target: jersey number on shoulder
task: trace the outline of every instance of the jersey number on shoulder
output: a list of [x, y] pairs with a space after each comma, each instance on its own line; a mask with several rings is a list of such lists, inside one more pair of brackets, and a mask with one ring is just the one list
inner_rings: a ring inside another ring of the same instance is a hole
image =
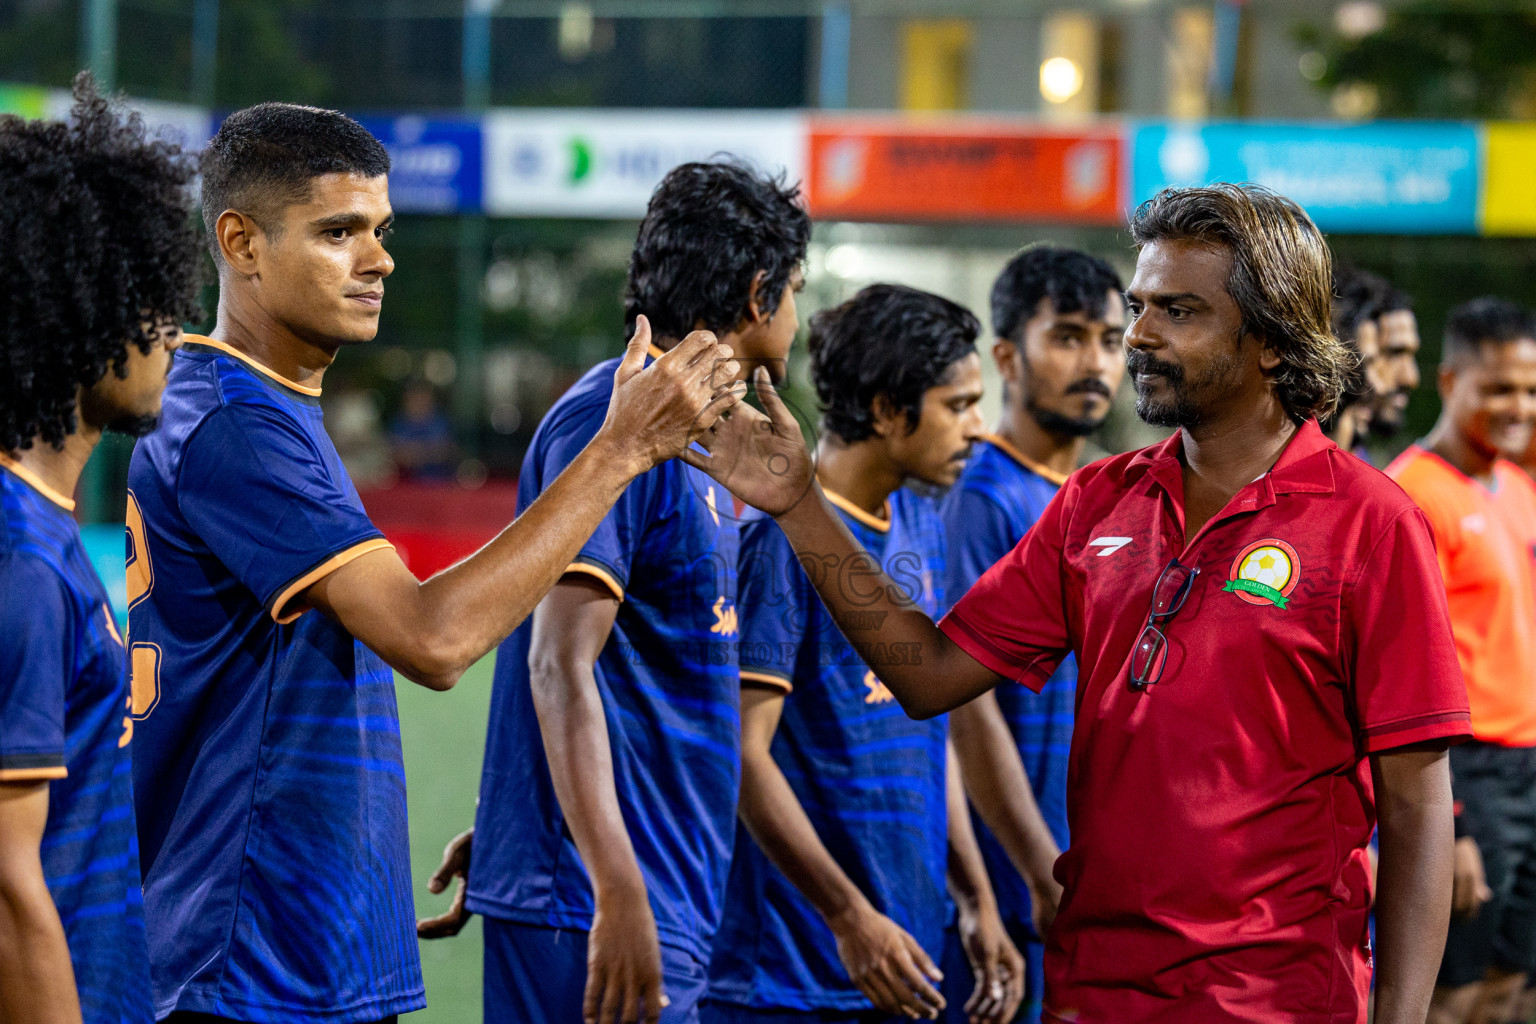
[[130, 618], [129, 650], [131, 662], [131, 698], [130, 711], [133, 718], [142, 720], [148, 716], [157, 704], [160, 696], [160, 673], [161, 651], [155, 643], [133, 643], [131, 631], [132, 609], [150, 595], [154, 581], [153, 569], [147, 545], [142, 512], [131, 489], [127, 496], [127, 549], [126, 572], [127, 592]]

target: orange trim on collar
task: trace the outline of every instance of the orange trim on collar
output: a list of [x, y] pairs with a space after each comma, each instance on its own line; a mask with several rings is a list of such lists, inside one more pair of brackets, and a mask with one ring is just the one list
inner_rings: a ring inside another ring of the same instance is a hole
[[793, 685], [789, 680], [775, 674], [747, 669], [740, 669], [739, 674], [739, 681], [744, 684], [752, 684], [776, 690], [786, 694], [793, 692]]
[[283, 385], [303, 394], [319, 398], [322, 393], [321, 388], [302, 385], [278, 373], [227, 343], [207, 336], [187, 335], [183, 339], [184, 343], [201, 345], [215, 349], [239, 360]]
[[648, 345], [647, 355], [654, 359], [659, 358], [664, 354], [664, 350], [661, 349], [653, 342]]
[[835, 506], [865, 525], [882, 533], [888, 532], [891, 526], [891, 509], [888, 497], [883, 505], [883, 518], [874, 516], [839, 494], [824, 486], [822, 490], [826, 498]]
[[1059, 487], [1065, 484], [1069, 475], [1060, 473], [1026, 456], [1008, 441], [999, 435], [988, 432], [981, 439], [997, 448], [1020, 465]]
[[67, 512], [73, 512], [76, 507], [76, 502], [48, 485], [35, 473], [7, 454], [0, 453], [0, 466], [8, 470], [43, 496]]

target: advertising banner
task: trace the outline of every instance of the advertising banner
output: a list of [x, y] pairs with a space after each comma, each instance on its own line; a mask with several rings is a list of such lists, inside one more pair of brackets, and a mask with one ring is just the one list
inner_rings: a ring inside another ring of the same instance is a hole
[[500, 109], [485, 116], [485, 207], [488, 214], [508, 216], [641, 217], [656, 185], [669, 170], [681, 163], [731, 155], [770, 173], [784, 173], [791, 182], [802, 180], [805, 169], [805, 122], [802, 114], [781, 112], [530, 110]]
[[392, 206], [398, 212], [439, 213], [471, 212], [480, 210], [482, 191], [482, 136], [480, 124], [473, 120], [436, 120], [415, 116], [401, 116], [396, 118], [364, 117], [358, 120], [385, 145], [391, 158], [389, 189]]
[[1528, 122], [1492, 122], [1484, 125], [1484, 183], [1479, 220], [1482, 232], [1487, 235], [1504, 236], [1536, 236], [1536, 126]]
[[1134, 133], [1132, 197], [1138, 204], [1168, 186], [1202, 185], [1216, 181], [1251, 182], [1265, 185], [1303, 205], [1322, 230], [1360, 233], [1461, 234], [1476, 231], [1478, 203], [1477, 131], [1470, 123], [1426, 122], [1347, 125], [1296, 125], [1255, 123], [1153, 124], [1140, 126]]
[[1046, 126], [982, 122], [940, 126], [871, 119], [814, 118], [811, 123], [808, 195], [813, 216], [823, 219], [958, 221], [1002, 220], [1113, 224], [1121, 219], [1123, 133], [1113, 124], [1085, 131], [1067, 131]]

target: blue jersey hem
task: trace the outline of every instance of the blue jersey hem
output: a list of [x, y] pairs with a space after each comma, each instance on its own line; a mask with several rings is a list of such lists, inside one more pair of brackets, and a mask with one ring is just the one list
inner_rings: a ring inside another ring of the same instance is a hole
[[[585, 931], [591, 931], [592, 915], [585, 912], [555, 908], [548, 909], [511, 905], [471, 893], [466, 900], [466, 907], [470, 912], [494, 919], [529, 925]], [[707, 964], [711, 956], [712, 941], [681, 932], [662, 923], [657, 922], [658, 942], [685, 953]]]
[[264, 1003], [207, 995], [190, 985], [172, 999], [158, 1004], [155, 1009], [155, 1020], [162, 1020], [174, 1012], [183, 1011], [219, 1016], [235, 1015], [254, 1024], [306, 1024], [318, 1019], [337, 1024], [362, 1024], [393, 1015], [416, 1011], [426, 1007], [424, 986], [396, 996], [374, 997], [339, 1008], [319, 1008], [279, 1003]]

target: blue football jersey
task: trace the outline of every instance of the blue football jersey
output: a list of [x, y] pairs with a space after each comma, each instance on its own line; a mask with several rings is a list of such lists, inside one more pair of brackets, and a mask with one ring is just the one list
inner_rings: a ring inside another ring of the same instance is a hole
[[[937, 963], [941, 958], [950, 905], [947, 891], [946, 718], [916, 721], [905, 714], [873, 667], [864, 662], [838, 629], [779, 527], [768, 517], [756, 517], [742, 526], [740, 570], [742, 684], [778, 687], [787, 694], [771, 752], [827, 850], [874, 906], [910, 933]], [[851, 983], [838, 957], [834, 937], [816, 909], [770, 861], [743, 828], [730, 876], [726, 913], [710, 968], [710, 997], [759, 1009], [868, 1010], [870, 1001]], [[884, 521], [828, 492], [855, 537], [891, 580], [931, 616], [941, 607], [944, 564], [942, 525], [932, 501], [904, 489], [892, 495]], [[838, 568], [844, 587], [854, 595], [871, 587], [868, 567], [851, 564]], [[894, 661], [911, 660], [918, 652], [894, 647], [883, 655]]]
[[[651, 902], [660, 940], [705, 962], [719, 920], [734, 836], [740, 767], [736, 592], [737, 531], [730, 496], [697, 470], [673, 459], [634, 479], [568, 570], [599, 579], [621, 601], [613, 629], [594, 667], [611, 745], [615, 789]], [[528, 665], [531, 628], [526, 622], [498, 650], [469, 887], [469, 909], [491, 917], [539, 925], [588, 929], [594, 909], [590, 883], [555, 795], [533, 703]], [[595, 366], [552, 407], [536, 432], [519, 480], [519, 511], [527, 507], [592, 439], [606, 417], [617, 359]]]
[[149, 992], [137, 839], [134, 825], [130, 742], [134, 738], [125, 650], [103, 586], [84, 548], [70, 502], [20, 466], [0, 456], [0, 622], [7, 639], [0, 647], [0, 782], [49, 781], [49, 810], [40, 849], [43, 872], [66, 935], [85, 1024], [147, 1024], [154, 1019]]
[[[947, 531], [949, 564], [947, 595], [952, 602], [958, 600], [988, 568], [1014, 548], [1043, 512], [1065, 479], [1025, 457], [1000, 437], [978, 443], [960, 479], [945, 498], [942, 509]], [[1068, 757], [1074, 719], [1077, 673], [1076, 661], [1068, 654], [1037, 695], [1014, 683], [1002, 683], [994, 693], [1017, 743], [1035, 797], [1045, 821], [1060, 848], [1067, 848], [1069, 837], [1066, 809]], [[973, 824], [1003, 918], [1013, 929], [1030, 927], [1031, 901], [1023, 880], [998, 841], [974, 812]], [[1024, 1019], [1037, 1021], [1043, 982], [1040, 945], [1031, 942], [1025, 950], [1031, 999]]]
[[194, 1011], [255, 1022], [368, 1021], [424, 1006], [408, 856], [405, 787], [393, 675], [382, 660], [329, 618], [296, 602], [308, 585], [361, 554], [389, 546], [367, 517], [322, 423], [317, 390], [297, 386], [213, 339], [189, 338], [172, 365], [160, 430], [137, 444], [130, 467], [128, 580], [136, 742], [134, 768], [150, 957], [157, 1012]]

